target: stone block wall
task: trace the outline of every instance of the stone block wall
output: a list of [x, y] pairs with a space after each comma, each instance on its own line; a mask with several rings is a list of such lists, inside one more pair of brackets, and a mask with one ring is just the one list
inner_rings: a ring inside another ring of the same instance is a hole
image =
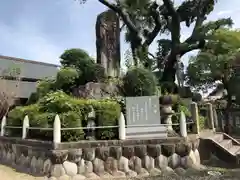
[[198, 137], [191, 139], [175, 138], [147, 140], [129, 140], [121, 141], [117, 140], [111, 141], [88, 141], [72, 143], [63, 143], [55, 145], [51, 144], [52, 143], [12, 139], [1, 137], [0, 140], [0, 161], [11, 166], [20, 168], [26, 172], [39, 175], [46, 176], [50, 179], [72, 179], [77, 180], [89, 178], [107, 178], [124, 177], [147, 176], [152, 176], [159, 175], [163, 173], [173, 173], [180, 170], [191, 168], [198, 168], [200, 165], [200, 159], [198, 150], [199, 142], [199, 138]]

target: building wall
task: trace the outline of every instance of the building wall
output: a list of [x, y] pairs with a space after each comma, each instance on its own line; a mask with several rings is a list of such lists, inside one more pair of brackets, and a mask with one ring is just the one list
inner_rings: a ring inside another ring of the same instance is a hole
[[[3, 75], [4, 71], [9, 71], [4, 75], [7, 76], [8, 80], [0, 80], [0, 87], [5, 88], [5, 92], [12, 93], [16, 95], [15, 97], [20, 98], [29, 98], [30, 94], [36, 91], [36, 89], [37, 81], [41, 79], [48, 78], [50, 79], [55, 78], [59, 68], [60, 67], [56, 65], [39, 62], [28, 60], [3, 56], [0, 56], [0, 76], [4, 76]], [[21, 80], [17, 81], [13, 79], [11, 79], [11, 74], [8, 72], [12, 72], [12, 70], [16, 68], [20, 70], [20, 74], [19, 76]]]
[[18, 68], [21, 70], [21, 75], [19, 76], [26, 78], [38, 79], [42, 79], [47, 77], [50, 78], [56, 76], [57, 71], [59, 66], [50, 64], [37, 62], [28, 60], [24, 60], [15, 58], [0, 56], [0, 74], [2, 74], [2, 71], [7, 69]]

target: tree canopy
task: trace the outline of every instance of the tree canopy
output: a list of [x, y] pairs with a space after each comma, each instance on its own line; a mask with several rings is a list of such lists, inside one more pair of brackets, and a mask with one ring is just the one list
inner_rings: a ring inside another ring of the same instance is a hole
[[235, 58], [236, 53], [240, 50], [240, 31], [238, 30], [223, 29], [219, 29], [211, 36], [206, 45], [197, 55], [190, 58], [189, 65], [187, 69], [187, 83], [191, 86], [196, 88], [205, 90], [212, 87], [216, 85], [216, 83], [221, 83], [227, 90], [228, 82], [231, 77], [232, 73], [231, 68], [232, 62]]
[[[160, 70], [164, 69], [161, 80], [164, 81], [174, 82], [175, 80], [176, 69], [175, 64], [177, 60], [177, 56], [182, 56], [186, 53], [196, 49], [200, 49], [204, 48], [207, 38], [219, 28], [232, 25], [232, 21], [230, 18], [224, 19], [219, 19], [215, 21], [206, 21], [208, 15], [212, 12], [217, 1], [215, 0], [185, 0], [179, 5], [175, 4], [173, 0], [112, 0], [114, 1], [106, 0], [97, 0], [102, 4], [117, 13], [127, 29], [126, 39], [130, 44], [135, 67], [140, 63], [146, 67], [151, 69], [154, 64], [157, 64], [158, 69]], [[169, 33], [171, 39], [159, 39], [158, 44], [159, 46], [156, 59], [149, 58], [149, 47], [157, 36], [163, 33]], [[180, 30], [183, 23], [188, 27], [193, 26], [192, 34], [183, 42], [180, 41], [181, 34]], [[79, 0], [82, 2], [86, 2], [88, 0]]]

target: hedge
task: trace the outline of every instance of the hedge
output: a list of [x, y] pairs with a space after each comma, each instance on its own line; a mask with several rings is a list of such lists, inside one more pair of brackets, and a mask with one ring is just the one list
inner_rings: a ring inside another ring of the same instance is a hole
[[[25, 115], [29, 115], [30, 127], [41, 127], [48, 128], [53, 127], [54, 118], [57, 113], [60, 117], [62, 128], [79, 127], [85, 127], [87, 124], [87, 117], [92, 108], [94, 109], [96, 116], [95, 120], [96, 126], [114, 126], [118, 124], [118, 119], [120, 115], [121, 109], [119, 104], [115, 100], [109, 99], [94, 100], [80, 99], [74, 98], [68, 95], [61, 91], [57, 91], [46, 95], [35, 104], [23, 107], [17, 107], [9, 112], [8, 116], [7, 125], [16, 126], [22, 126], [23, 120]], [[76, 141], [84, 139], [86, 130], [62, 130], [62, 141]], [[113, 139], [118, 138], [118, 128], [114, 129], [110, 128], [108, 129], [98, 129], [96, 132], [96, 139]], [[52, 131], [41, 130], [30, 130], [29, 134], [29, 138], [48, 140], [52, 140]], [[12, 136], [21, 136], [21, 129], [9, 129], [8, 134]]]

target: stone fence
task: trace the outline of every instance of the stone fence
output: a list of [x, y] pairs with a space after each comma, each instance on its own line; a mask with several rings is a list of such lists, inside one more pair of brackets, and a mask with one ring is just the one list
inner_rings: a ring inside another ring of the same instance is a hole
[[18, 170], [35, 175], [45, 176], [51, 179], [70, 179], [79, 180], [89, 178], [91, 179], [100, 178], [135, 177], [152, 176], [163, 174], [172, 174], [185, 171], [190, 168], [199, 169], [200, 167], [200, 158], [198, 150], [199, 142], [198, 136], [197, 135], [190, 138], [176, 137], [165, 139], [141, 140], [128, 140], [94, 141], [87, 141], [68, 143], [59, 143], [36, 141], [4, 137], [0, 137], [0, 162], [14, 167]]

